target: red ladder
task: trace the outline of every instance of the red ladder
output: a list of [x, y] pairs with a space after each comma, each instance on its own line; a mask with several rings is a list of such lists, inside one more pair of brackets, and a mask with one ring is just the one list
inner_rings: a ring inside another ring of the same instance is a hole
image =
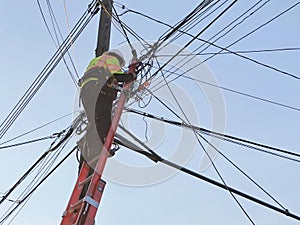
[[[101, 152], [97, 163], [94, 171], [92, 175], [88, 177], [90, 167], [85, 161], [83, 164], [79, 175], [66, 210], [63, 215], [61, 225], [94, 225], [94, 219], [96, 215], [101, 198], [105, 185], [105, 181], [101, 180], [101, 178], [106, 162], [115, 134], [126, 100], [127, 96], [124, 94], [128, 92], [131, 85], [131, 82], [125, 84], [118, 103], [107, 137]], [[84, 184], [88, 182], [89, 180], [90, 183], [85, 197], [79, 200], [80, 195], [82, 191]]]

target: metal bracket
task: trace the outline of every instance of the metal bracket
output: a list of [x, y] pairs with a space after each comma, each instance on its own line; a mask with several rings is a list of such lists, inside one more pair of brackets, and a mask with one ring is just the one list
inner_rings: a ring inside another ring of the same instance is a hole
[[99, 203], [95, 200], [89, 196], [85, 196], [83, 201], [87, 202], [87, 203], [96, 208], [100, 207], [99, 206]]

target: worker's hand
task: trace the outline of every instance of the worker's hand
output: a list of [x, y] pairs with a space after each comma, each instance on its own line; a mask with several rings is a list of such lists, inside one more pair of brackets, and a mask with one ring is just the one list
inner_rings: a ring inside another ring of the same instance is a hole
[[144, 81], [144, 83], [139, 85], [138, 90], [141, 91], [148, 87], [150, 84], [147, 80], [145, 83]]
[[137, 74], [133, 72], [130, 74], [132, 75], [132, 79], [135, 80], [137, 79]]

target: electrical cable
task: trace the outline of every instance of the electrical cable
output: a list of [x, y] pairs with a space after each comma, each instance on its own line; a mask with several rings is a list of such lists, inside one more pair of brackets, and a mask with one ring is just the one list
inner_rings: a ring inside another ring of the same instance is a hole
[[[63, 37], [61, 30], [57, 21], [53, 10], [51, 4], [49, 0], [46, 0], [48, 6], [48, 10], [50, 15], [51, 20], [53, 29], [54, 31], [57, 42], [56, 48], [57, 46], [57, 49], [60, 44], [57, 32], [55, 31], [57, 30], [59, 34], [62, 41], [64, 40]], [[67, 52], [66, 52], [70, 61], [77, 78], [77, 79], [75, 78], [71, 70], [66, 61], [65, 57], [63, 55], [63, 61], [70, 76], [78, 90], [77, 80], [78, 78], [79, 80], [79, 76], [73, 60], [68, 50]], [[72, 43], [72, 40], [69, 42]], [[73, 45], [70, 46], [73, 47]]]
[[[265, 6], [270, 0], [264, 2], [262, 5], [255, 9], [255, 7], [259, 5], [263, 0], [260, 0], [253, 5], [243, 13], [227, 25], [223, 27], [223, 28], [201, 45], [196, 48], [191, 52], [194, 53], [198, 51], [203, 47], [204, 47], [199, 53], [203, 52], [211, 46], [209, 43], [213, 44], [229, 33], [233, 31], [233, 30], [244, 22], [249, 18], [251, 17]], [[179, 67], [180, 68], [184, 65], [186, 66], [189, 62], [193, 62], [191, 61], [197, 56], [193, 55], [190, 55], [190, 57], [185, 57], [187, 58], [183, 59], [176, 64], [171, 66], [171, 71], [174, 67], [177, 72]], [[198, 64], [193, 66], [193, 67], [186, 71], [186, 73], [187, 73], [198, 66], [202, 64], [202, 63]], [[216, 39], [212, 41], [211, 40], [216, 37], [224, 31], [226, 31], [226, 32]], [[190, 32], [188, 31], [190, 30], [182, 30], [181, 34]], [[234, 26], [230, 28], [231, 24], [232, 26], [233, 24]], [[243, 19], [239, 22], [239, 19]], [[233, 23], [237, 22], [237, 24], [234, 25], [235, 24]], [[251, 12], [254, 8], [255, 10]], [[204, 46], [207, 44], [205, 48]], [[250, 13], [247, 15], [245, 14]], [[231, 28], [228, 30], [226, 29]]]
[[[185, 75], [183, 75], [187, 73], [186, 72], [180, 73], [172, 72], [166, 69], [162, 70], [165, 72], [173, 73], [172, 74], [176, 75], [176, 77], [170, 80], [169, 83], [174, 81], [178, 79], [179, 78], [185, 78], [200, 83], [214, 87], [220, 89], [237, 94], [242, 96], [251, 98], [257, 100], [267, 103], [269, 103], [278, 106], [293, 110], [298, 111], [300, 111], [300, 108], [289, 105], [275, 101], [260, 97], [243, 92], [232, 89], [218, 85], [208, 82], [198, 79]], [[155, 92], [164, 86], [160, 86], [153, 90], [153, 92]], [[159, 67], [156, 68], [159, 69]], [[154, 88], [153, 86], [152, 89]]]
[[[193, 125], [191, 126], [187, 124], [181, 122], [175, 121], [154, 115], [149, 113], [138, 111], [138, 110], [126, 107], [125, 110], [128, 112], [134, 113], [139, 115], [167, 123], [173, 125], [190, 129], [193, 129], [198, 131], [204, 134], [217, 138], [237, 144], [250, 148], [262, 151], [264, 151], [263, 149], [267, 149], [283, 154], [285, 154], [300, 158], [300, 154], [298, 153], [283, 149], [274, 147], [269, 145], [266, 145], [234, 136], [213, 131], [200, 127], [195, 126]], [[294, 158], [286, 158], [292, 160], [299, 162], [299, 160], [295, 160]], [[285, 158], [284, 156], [280, 155], [275, 155], [280, 157]], [[266, 151], [265, 152], [270, 154], [274, 153]]]
[[163, 66], [158, 69], [152, 76], [153, 77], [157, 75], [159, 71], [160, 71], [166, 67], [174, 58], [190, 45], [205, 31], [215, 22], [237, 2], [237, 0], [234, 0], [233, 2], [220, 13], [205, 27], [195, 36], [179, 50], [175, 55], [165, 62]]
[[[198, 143], [201, 147], [205, 153], [218, 176], [221, 180], [222, 182], [225, 186], [229, 193], [240, 208], [244, 214], [252, 224], [255, 224], [251, 217], [250, 216], [239, 201], [233, 194], [229, 189], [227, 184], [224, 179], [214, 162], [210, 155], [207, 151], [204, 146], [200, 140], [200, 138], [204, 140], [206, 142], [211, 146], [213, 146], [216, 151], [220, 154], [227, 160], [244, 175], [248, 178], [253, 182], [253, 180], [230, 160], [215, 147], [209, 142], [198, 132], [195, 131], [197, 130], [192, 129], [193, 132], [196, 138]], [[165, 82], [168, 89], [184, 117], [188, 124], [191, 126], [191, 122], [190, 122], [188, 117], [181, 106], [176, 97], [174, 93], [171, 89], [163, 73], [162, 76]], [[257, 185], [256, 181], [253, 183]], [[180, 120], [184, 121], [183, 119]], [[258, 186], [258, 187], [262, 188], [259, 186]]]
[[[226, 46], [226, 50], [227, 49], [232, 46], [249, 36], [267, 25], [280, 17], [293, 9], [300, 4], [300, 2], [297, 2], [285, 10], [281, 12], [274, 17], [259, 26], [241, 37], [235, 41], [230, 44], [231, 45]], [[299, 77], [294, 74], [278, 69], [271, 66], [267, 66], [266, 64], [266, 67], [270, 67], [269, 68], [281, 73], [287, 76], [294, 78], [298, 80], [300, 80], [300, 77]], [[202, 63], [204, 63], [208, 60], [215, 56], [216, 55], [213, 55], [204, 60]], [[218, 53], [223, 51], [224, 50], [220, 50]]]
[[161, 157], [141, 141], [124, 127], [120, 125], [119, 124], [120, 129], [121, 129], [130, 136], [133, 140], [137, 142], [146, 149], [147, 149], [147, 151], [141, 150], [143, 149], [138, 150], [129, 148], [129, 145], [127, 145], [123, 143], [118, 143], [120, 144], [125, 146], [125, 147], [145, 156], [155, 162], [160, 162], [176, 169], [192, 176], [196, 178], [204, 181], [220, 188], [227, 190], [227, 189], [228, 188], [231, 192], [239, 196], [263, 206], [279, 213], [292, 218], [296, 220], [300, 221], [300, 216], [290, 212], [288, 209], [283, 210], [283, 209], [277, 207], [257, 198], [240, 191], [229, 186], [226, 188], [226, 186], [225, 185], [205, 176], [188, 169], [181, 165], [179, 165]]
[[[60, 47], [49, 61], [42, 71], [28, 89], [18, 102], [13, 109], [6, 118], [0, 125], [0, 140], [4, 136], [7, 131], [15, 121], [34, 96], [44, 83], [47, 79], [51, 73], [58, 64], [62, 58], [62, 57], [68, 50], [72, 45], [75, 40], [77, 39], [84, 29], [88, 24], [96, 13], [97, 13], [99, 9], [97, 3], [91, 3], [89, 7], [85, 13], [74, 27], [71, 32], [71, 33], [65, 40]], [[70, 44], [70, 39], [74, 40]], [[75, 37], [70, 38], [72, 34]]]
[[[58, 142], [55, 146], [51, 148], [42, 154], [36, 162], [32, 165], [10, 189], [6, 193], [2, 198], [0, 201], [0, 206], [8, 197], [20, 184], [36, 167], [48, 154], [54, 151], [68, 139], [71, 135], [73, 131], [73, 128], [71, 127], [66, 134], [62, 139], [62, 140]], [[64, 131], [61, 132], [65, 132], [65, 129]], [[58, 136], [60, 136], [59, 134]]]
[[62, 119], [63, 119], [71, 115], [77, 111], [70, 113], [69, 113], [62, 116], [56, 119], [42, 125], [30, 130], [25, 132], [10, 139], [1, 143], [0, 142], [0, 146], [7, 143], [17, 139], [26, 135], [34, 132], [49, 125], [61, 120]]
[[115, 17], [121, 28], [123, 32], [125, 38], [132, 51], [134, 50], [134, 49], [133, 45], [132, 45], [130, 40], [128, 36], [125, 28], [117, 13], [117, 12], [114, 6], [112, 6], [112, 8], [115, 14]]
[[[39, 0], [37, 0], [38, 5], [40, 13], [41, 13], [43, 20], [49, 34], [50, 35], [53, 42], [57, 49], [58, 49], [60, 44], [58, 38], [58, 37], [55, 26], [55, 24], [59, 32], [61, 39], [63, 39], [62, 34], [60, 30], [56, 19], [50, 3], [48, 0], [47, 1], [48, 8], [50, 16], [52, 23], [52, 25], [56, 39], [56, 42], [47, 23], [46, 18], [44, 14], [41, 6]], [[76, 79], [70, 69], [65, 59], [65, 57], [63, 57], [63, 61], [69, 74], [72, 81], [77, 90], [78, 90], [78, 87]], [[71, 56], [69, 52], [67, 52], [68, 55], [71, 62], [73, 66], [73, 68], [77, 77], [78, 78], [79, 78], [77, 70]]]
[[[0, 219], [1, 223], [7, 220], [17, 208], [23, 204], [21, 208], [18, 212], [16, 212], [13, 218], [9, 224], [10, 224], [24, 206], [29, 199], [33, 193], [41, 184], [64, 160], [61, 161], [52, 171], [48, 172], [51, 168], [63, 149], [64, 149], [66, 145], [70, 139], [73, 133], [77, 128], [80, 124], [81, 118], [80, 114], [72, 123], [72, 124], [69, 128], [62, 131], [58, 137], [61, 136], [61, 140], [55, 145], [55, 140], [50, 146], [50, 147], [37, 161], [17, 182], [2, 198], [0, 204], [5, 200], [7, 200], [7, 198], [23, 181], [29, 174], [36, 170], [39, 164], [40, 169], [37, 171], [36, 175], [33, 179], [21, 194], [16, 202], [17, 204], [13, 209], [13, 204]], [[48, 153], [53, 153], [51, 152], [55, 153], [50, 158]], [[77, 147], [77, 146], [71, 151], [73, 152]], [[66, 132], [65, 136], [62, 134]]]
[[[202, 56], [209, 55], [220, 54], [218, 55], [235, 54], [233, 53], [242, 54], [261, 53], [277, 52], [294, 51], [300, 51], [300, 48], [298, 47], [287, 47], [285, 48], [279, 48], [269, 49], [251, 50], [236, 50], [233, 52], [228, 51], [225, 49], [223, 49], [227, 52], [219, 52], [221, 53], [215, 52], [196, 53], [184, 54], [180, 54], [177, 56], [181, 57], [184, 57], [192, 55]], [[170, 57], [173, 55], [163, 54], [156, 54], [156, 57], [160, 58], [161, 57]]]
[[[68, 29], [68, 30], [69, 35], [71, 30], [70, 26], [71, 27], [69, 23], [69, 20], [67, 10], [66, 0], [63, 0], [64, 10], [66, 18], [66, 22]], [[71, 60], [72, 65], [74, 70], [77, 77], [78, 79], [79, 77], [79, 75], [75, 65], [76, 63], [75, 64], [75, 59]], [[74, 49], [75, 48], [70, 49], [73, 51]], [[74, 54], [73, 57], [74, 58], [75, 58]], [[70, 58], [71, 59], [72, 59], [71, 55]]]
[[14, 208], [0, 221], [0, 225], [1, 224], [7, 220], [18, 207], [32, 195], [34, 191], [36, 191], [39, 186], [62, 164], [77, 148], [77, 146], [76, 146], [66, 155], [65, 156], [49, 173], [32, 189], [24, 198], [20, 200]]
[[32, 140], [23, 142], [10, 145], [4, 146], [0, 146], [0, 150], [10, 148], [24, 145], [33, 143], [41, 141], [55, 138], [55, 136], [53, 135], [49, 136], [48, 136]]
[[[209, 42], [203, 39], [197, 38], [197, 40], [200, 40], [208, 44], [221, 49], [222, 50], [212, 55], [214, 56], [219, 54], [225, 54], [227, 53], [222, 53], [223, 51], [223, 50], [242, 58], [252, 61], [252, 62], [265, 67], [271, 69], [280, 73], [288, 75], [287, 72], [274, 67], [260, 62], [249, 57], [244, 56], [240, 54], [237, 52], [232, 51], [225, 47], [225, 48], [215, 44], [211, 42]], [[134, 13], [134, 14], [142, 16], [148, 19], [165, 26], [169, 27], [171, 29], [175, 27], [164, 22], [154, 18], [150, 16], [140, 12], [130, 9], [125, 8], [128, 9], [121, 15], [123, 15], [126, 13]], [[185, 34], [191, 37], [194, 37], [194, 35], [190, 34], [179, 29], [178, 32], [184, 33]], [[293, 6], [291, 7], [296, 7], [294, 6]], [[273, 17], [272, 21], [274, 19]], [[263, 25], [262, 25], [260, 26], [265, 26]], [[289, 8], [288, 11], [290, 10]], [[271, 21], [267, 22], [268, 23]]]
[[[212, 43], [214, 44], [219, 40], [227, 35], [240, 25], [244, 23], [245, 21], [251, 17], [252, 17], [264, 7], [270, 0], [265, 1], [262, 5], [259, 6], [260, 3], [264, 1], [262, 0], [260, 0], [254, 4], [248, 9], [219, 31], [200, 46], [195, 49], [194, 52], [198, 51], [200, 48], [206, 44], [208, 45], [203, 49], [199, 52], [201, 53], [203, 52], [211, 46], [210, 43]], [[216, 37], [217, 37], [214, 41], [213, 39]], [[239, 22], [240, 18], [242, 20]], [[226, 32], [224, 33], [222, 35], [222, 32]], [[250, 13], [247, 15], [245, 14]], [[220, 35], [219, 37], [216, 36]], [[257, 7], [256, 9], [254, 8]]]

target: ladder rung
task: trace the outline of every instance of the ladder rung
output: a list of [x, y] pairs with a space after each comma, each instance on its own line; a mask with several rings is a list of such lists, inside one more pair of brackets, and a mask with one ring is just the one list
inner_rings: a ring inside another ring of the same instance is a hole
[[78, 187], [80, 188], [86, 183], [90, 181], [93, 175], [92, 173], [91, 175], [80, 182], [79, 181]]
[[82, 199], [81, 199], [75, 203], [70, 206], [69, 211], [71, 212], [80, 207], [82, 202], [83, 202], [84, 198]]

